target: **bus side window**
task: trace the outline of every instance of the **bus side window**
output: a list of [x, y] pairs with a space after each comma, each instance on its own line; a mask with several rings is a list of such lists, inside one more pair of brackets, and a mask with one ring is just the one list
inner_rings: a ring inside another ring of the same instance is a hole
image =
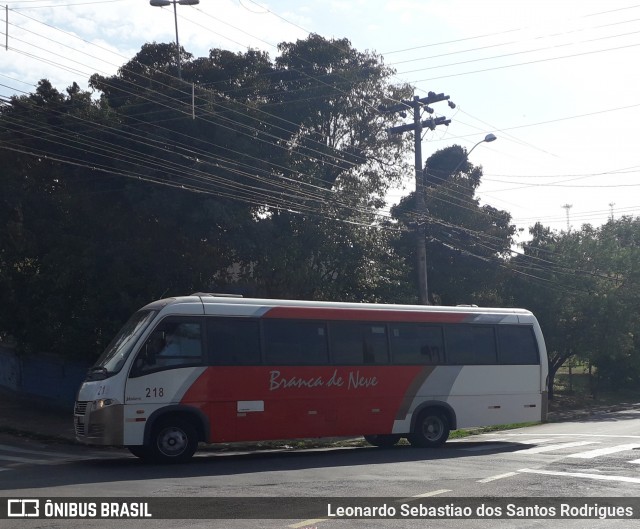
[[202, 364], [203, 357], [202, 352], [202, 335], [200, 322], [168, 320], [162, 322], [151, 334], [140, 351], [134, 365], [134, 376], [170, 367], [193, 366]]
[[214, 365], [257, 365], [261, 364], [259, 323], [257, 319], [239, 318], [216, 318], [207, 319], [207, 340], [210, 363]]
[[392, 358], [392, 363], [403, 365], [411, 364], [424, 365], [436, 365], [444, 362], [443, 353], [443, 340], [441, 327], [432, 325], [427, 325], [415, 323], [402, 323], [391, 325], [391, 334], [390, 339]]
[[328, 351], [326, 331], [326, 326], [325, 322], [266, 319], [263, 322], [265, 357], [267, 365], [326, 365], [328, 361]]
[[493, 326], [466, 324], [445, 325], [445, 334], [447, 349], [447, 357], [448, 363], [456, 365], [488, 365], [497, 363], [497, 350], [494, 330]]
[[530, 326], [518, 325], [498, 325], [499, 356], [501, 364], [522, 365], [535, 365], [539, 364], [539, 354], [537, 344], [533, 330]]
[[388, 363], [388, 348], [386, 327], [384, 323], [377, 324], [373, 323], [334, 322], [330, 323], [330, 338], [333, 363], [341, 365], [359, 365], [382, 364]]

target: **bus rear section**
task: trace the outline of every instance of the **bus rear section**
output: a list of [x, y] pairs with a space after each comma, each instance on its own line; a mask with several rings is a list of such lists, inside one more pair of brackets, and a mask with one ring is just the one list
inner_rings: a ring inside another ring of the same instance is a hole
[[444, 443], [452, 429], [545, 420], [547, 361], [542, 335], [534, 316], [523, 310], [376, 305], [217, 298], [212, 295], [164, 300], [142, 310], [118, 340], [129, 347], [107, 361], [99, 361], [80, 390], [75, 414], [77, 438], [85, 443], [127, 445], [134, 454], [151, 460], [182, 461], [189, 459], [200, 442], [215, 443], [362, 435], [375, 446], [391, 446], [404, 436], [415, 446], [438, 446]]

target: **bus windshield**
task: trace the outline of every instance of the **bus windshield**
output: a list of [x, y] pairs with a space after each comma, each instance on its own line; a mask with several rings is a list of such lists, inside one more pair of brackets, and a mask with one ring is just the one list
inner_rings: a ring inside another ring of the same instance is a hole
[[120, 371], [131, 352], [133, 347], [137, 340], [157, 314], [157, 311], [151, 310], [143, 310], [135, 313], [125, 324], [111, 342], [94, 365], [89, 372], [88, 378], [95, 379], [106, 378]]

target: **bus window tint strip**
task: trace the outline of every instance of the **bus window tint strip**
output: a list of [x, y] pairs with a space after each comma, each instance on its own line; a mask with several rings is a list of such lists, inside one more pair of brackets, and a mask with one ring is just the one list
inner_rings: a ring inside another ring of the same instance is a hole
[[391, 325], [390, 339], [392, 358], [392, 363], [397, 364], [406, 365], [410, 364], [427, 365], [435, 365], [444, 363], [444, 348], [442, 332], [442, 328], [438, 326], [406, 323], [408, 324], [395, 324]]
[[310, 321], [266, 320], [263, 324], [263, 330], [265, 354], [265, 360], [268, 365], [323, 365], [328, 363], [328, 353], [326, 324], [322, 322]]
[[537, 365], [539, 362], [539, 353], [536, 339], [531, 326], [517, 325], [498, 326], [498, 332], [499, 354], [501, 364], [516, 364]]
[[387, 325], [381, 323], [336, 322], [330, 322], [330, 329], [332, 363], [340, 365], [360, 365], [385, 364], [389, 363], [388, 354]]
[[213, 365], [257, 365], [261, 364], [260, 347], [260, 333], [259, 320], [255, 319], [233, 318], [208, 318], [207, 325], [207, 341], [210, 360]]
[[381, 365], [385, 364], [406, 365], [538, 365], [539, 353], [532, 326], [505, 324], [496, 325], [470, 324], [378, 323], [278, 319], [262, 320], [254, 318], [216, 317], [207, 319], [207, 345], [209, 358], [212, 365], [347, 365]]

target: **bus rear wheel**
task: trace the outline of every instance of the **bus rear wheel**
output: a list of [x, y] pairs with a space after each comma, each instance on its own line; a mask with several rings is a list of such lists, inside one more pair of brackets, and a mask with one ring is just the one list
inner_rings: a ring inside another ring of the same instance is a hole
[[436, 409], [427, 409], [420, 413], [416, 421], [413, 432], [407, 437], [412, 446], [421, 447], [435, 447], [443, 445], [448, 438], [450, 432], [450, 428], [448, 420], [444, 413]]
[[365, 435], [364, 438], [368, 443], [374, 446], [382, 448], [389, 448], [393, 446], [400, 440], [401, 436], [394, 434], [378, 434], [376, 435]]
[[159, 462], [168, 463], [181, 463], [190, 459], [196, 451], [198, 443], [197, 431], [191, 422], [181, 418], [174, 418], [161, 421], [158, 425], [154, 427], [149, 448], [152, 459]]

